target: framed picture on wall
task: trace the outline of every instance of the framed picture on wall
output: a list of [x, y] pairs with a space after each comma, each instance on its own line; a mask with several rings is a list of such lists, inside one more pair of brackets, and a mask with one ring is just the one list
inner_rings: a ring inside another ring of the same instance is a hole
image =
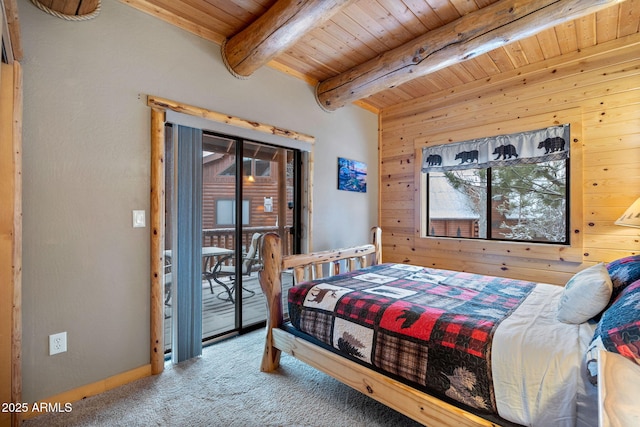
[[367, 165], [362, 162], [338, 157], [338, 190], [366, 193]]

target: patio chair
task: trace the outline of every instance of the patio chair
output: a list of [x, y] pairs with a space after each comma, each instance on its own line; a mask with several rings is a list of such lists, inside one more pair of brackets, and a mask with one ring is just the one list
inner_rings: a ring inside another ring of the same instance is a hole
[[165, 296], [164, 300], [165, 308], [165, 319], [169, 318], [170, 314], [167, 313], [166, 309], [171, 309], [171, 305], [170, 300], [171, 300], [172, 280], [171, 263], [165, 258], [164, 273], [164, 292]]
[[[234, 258], [233, 255], [219, 261], [211, 271], [210, 278], [226, 289], [218, 294], [218, 298], [225, 301], [235, 302], [234, 297], [236, 274], [236, 269], [235, 265], [223, 265], [225, 260]], [[243, 278], [251, 277], [252, 273], [258, 271], [261, 267], [260, 253], [259, 248], [261, 239], [263, 235], [260, 233], [253, 233], [250, 244], [242, 258], [241, 273]], [[255, 291], [248, 289], [243, 286], [243, 290], [248, 294], [248, 297], [255, 295]], [[221, 280], [226, 277], [230, 280], [226, 282]]]

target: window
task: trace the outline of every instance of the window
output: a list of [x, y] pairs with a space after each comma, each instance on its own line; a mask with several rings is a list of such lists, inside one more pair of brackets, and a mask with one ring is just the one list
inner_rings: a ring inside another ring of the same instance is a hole
[[426, 232], [427, 236], [538, 242], [569, 244], [568, 225], [569, 219], [568, 204], [569, 174], [569, 125], [562, 125], [534, 131], [424, 148], [423, 153], [423, 171], [426, 175]]
[[255, 159], [254, 162], [254, 175], [258, 177], [269, 177], [271, 174], [271, 162], [263, 160]]
[[[235, 200], [231, 199], [218, 199], [216, 205], [216, 225], [235, 225], [236, 221], [236, 207]], [[250, 209], [250, 200], [243, 200], [242, 213], [243, 218], [242, 219], [243, 225], [249, 225]]]
[[[245, 157], [243, 160], [243, 172], [244, 176], [265, 177], [271, 177], [271, 162], [269, 161]], [[229, 166], [219, 174], [225, 176], [235, 176], [235, 163]]]

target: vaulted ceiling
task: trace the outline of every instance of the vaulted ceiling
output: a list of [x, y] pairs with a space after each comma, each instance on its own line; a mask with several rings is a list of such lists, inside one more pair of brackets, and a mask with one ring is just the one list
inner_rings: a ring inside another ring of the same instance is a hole
[[[322, 0], [120, 0], [127, 4], [221, 45], [224, 59], [231, 73], [240, 78], [248, 77], [264, 64], [305, 80], [316, 87], [316, 97], [323, 108], [332, 111], [351, 101], [374, 111], [408, 100], [441, 91], [449, 91], [461, 84], [488, 78], [558, 56], [574, 53], [584, 48], [640, 32], [640, 0]], [[66, 0], [66, 4], [75, 2], [77, 6], [98, 0]]]

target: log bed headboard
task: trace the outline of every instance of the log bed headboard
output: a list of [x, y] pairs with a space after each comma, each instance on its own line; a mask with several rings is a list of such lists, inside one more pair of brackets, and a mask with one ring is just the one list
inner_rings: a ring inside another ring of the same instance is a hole
[[[280, 237], [274, 233], [268, 233], [263, 236], [260, 250], [263, 267], [259, 273], [259, 282], [267, 301], [268, 310], [267, 321], [267, 342], [271, 341], [273, 328], [279, 328], [283, 323], [282, 290], [282, 272], [288, 270], [292, 271], [295, 283], [325, 277], [325, 273], [330, 276], [380, 263], [382, 259], [381, 238], [381, 227], [371, 227], [371, 244], [341, 249], [294, 255], [282, 256], [282, 245]], [[271, 371], [279, 365], [280, 350], [268, 346], [265, 350], [261, 367], [262, 371]]]

